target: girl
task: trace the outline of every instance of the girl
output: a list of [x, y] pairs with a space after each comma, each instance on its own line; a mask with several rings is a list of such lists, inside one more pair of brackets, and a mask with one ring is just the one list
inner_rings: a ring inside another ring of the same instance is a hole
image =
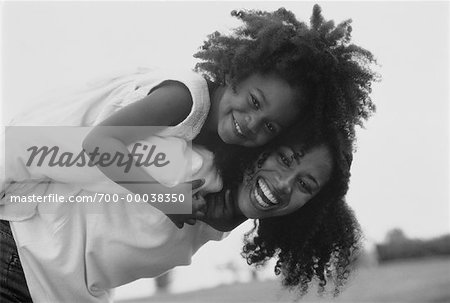
[[[50, 214], [37, 213], [33, 218], [20, 222], [11, 222], [29, 289], [34, 302], [62, 302], [70, 300], [84, 302], [102, 302], [108, 300], [110, 289], [144, 277], [154, 277], [176, 266], [189, 264], [192, 254], [209, 240], [220, 240], [224, 235], [210, 226], [222, 229], [238, 225], [248, 218], [260, 219], [260, 231], [270, 217], [282, 217], [285, 223], [271, 226], [271, 231], [262, 231], [255, 240], [248, 240], [244, 251], [250, 263], [257, 263], [267, 259], [258, 259], [265, 250], [257, 247], [261, 241], [267, 241], [273, 249], [280, 250], [277, 273], [285, 266], [283, 273], [292, 286], [299, 284], [302, 292], [310, 280], [294, 280], [299, 274], [296, 266], [302, 265], [309, 278], [316, 276], [320, 279], [325, 279], [321, 274], [326, 263], [330, 271], [336, 265], [347, 272], [351, 250], [357, 243], [358, 227], [351, 213], [340, 201], [346, 192], [349, 174], [349, 140], [344, 138], [330, 138], [330, 131], [318, 138], [309, 139], [313, 131], [299, 133], [293, 131], [282, 138], [281, 146], [268, 153], [264, 153], [246, 172], [239, 184], [234, 176], [243, 162], [248, 160], [248, 154], [220, 169], [230, 178], [233, 173], [232, 182], [219, 194], [205, 197], [210, 202], [202, 205], [204, 214], [199, 219], [205, 221], [178, 230], [163, 214], [147, 204], [118, 203], [114, 205], [101, 203], [101, 213], [93, 214], [83, 205], [50, 204], [54, 211]], [[209, 188], [202, 188], [207, 192], [213, 190], [211, 185], [218, 183], [210, 180], [216, 170], [212, 165], [211, 153], [201, 148], [195, 148], [195, 152], [202, 155], [203, 166], [194, 178], [204, 177]], [[291, 229], [304, 209], [310, 209], [307, 214], [310, 225], [302, 226], [301, 238]], [[342, 211], [338, 219], [346, 217], [347, 221], [332, 220], [331, 226], [321, 220], [330, 207]], [[343, 233], [333, 238], [325, 238], [310, 242], [316, 237], [329, 232], [329, 227], [342, 229]], [[347, 276], [338, 276], [335, 283], [338, 289]], [[286, 244], [272, 243], [272, 233]], [[293, 259], [284, 265], [283, 257], [293, 255]], [[315, 258], [317, 264], [308, 263], [309, 258]], [[89, 191], [81, 191], [79, 195], [87, 196]], [[18, 300], [28, 302], [26, 295]], [[310, 254], [298, 255], [299, 250]], [[318, 265], [323, 266], [312, 272]], [[311, 204], [318, 205], [307, 208]]]
[[[151, 93], [141, 100], [121, 109], [109, 112], [107, 118], [98, 126], [159, 125], [175, 126], [171, 134], [202, 145], [213, 151], [223, 148], [224, 143], [249, 147], [262, 146], [299, 119], [307, 116], [318, 124], [340, 121], [340, 126], [354, 136], [354, 126], [370, 115], [374, 107], [368, 95], [374, 75], [365, 65], [373, 61], [372, 54], [350, 43], [350, 28], [348, 20], [335, 28], [332, 21], [326, 22], [321, 15], [320, 8], [315, 5], [310, 29], [303, 23], [297, 21], [291, 12], [281, 9], [273, 13], [261, 12], [231, 12], [245, 23], [244, 27], [235, 30], [233, 35], [227, 37], [216, 32], [209, 36], [202, 49], [194, 56], [203, 60], [196, 68], [212, 81], [209, 85], [211, 108], [208, 113], [197, 96], [196, 90], [185, 82], [165, 81], [158, 85], [144, 88]], [[90, 153], [96, 149], [102, 152], [127, 154], [126, 145], [144, 138], [145, 134], [136, 132], [131, 128], [116, 129], [96, 127], [84, 141], [83, 148]], [[144, 194], [148, 192], [148, 186], [131, 182], [137, 180], [149, 182], [154, 180], [140, 170], [129, 173], [111, 166], [99, 167], [100, 170], [112, 180], [131, 181], [123, 186], [135, 193]]]
[[[214, 152], [222, 149], [227, 144], [249, 147], [262, 146], [296, 121], [309, 117], [316, 125], [337, 123], [353, 137], [355, 124], [361, 124], [375, 110], [369, 95], [375, 75], [368, 67], [374, 60], [371, 53], [350, 43], [350, 20], [335, 26], [333, 21], [324, 21], [319, 6], [315, 5], [310, 26], [298, 21], [292, 13], [282, 8], [273, 13], [257, 11], [233, 11], [232, 15], [243, 21], [244, 25], [228, 36], [217, 32], [209, 36], [202, 49], [194, 56], [202, 60], [195, 68], [207, 78], [191, 72], [165, 75], [151, 70], [141, 70], [89, 86], [83, 90], [64, 98], [57, 98], [14, 121], [11, 125], [132, 126], [174, 126], [162, 134], [178, 137], [204, 146]], [[147, 138], [148, 134], [136, 132], [131, 128], [114, 128], [96, 127], [84, 141], [83, 146], [88, 153], [98, 148], [101, 153], [130, 155], [125, 145]], [[98, 168], [112, 180], [131, 181], [124, 185], [130, 191], [139, 194], [148, 194], [148, 187], [133, 181], [154, 182], [152, 178], [142, 170], [136, 169], [131, 174], [111, 166]], [[35, 213], [31, 207], [18, 215], [16, 203], [3, 206], [2, 219], [26, 220]], [[8, 189], [19, 193], [35, 190], [32, 185]]]

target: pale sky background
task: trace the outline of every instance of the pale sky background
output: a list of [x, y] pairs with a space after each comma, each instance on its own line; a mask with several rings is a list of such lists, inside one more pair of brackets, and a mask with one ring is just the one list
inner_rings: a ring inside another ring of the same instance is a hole
[[[334, 19], [336, 23], [349, 18], [353, 19], [353, 42], [370, 50], [374, 53], [380, 65], [377, 69], [382, 76], [382, 82], [375, 84], [372, 96], [378, 111], [366, 125], [366, 129], [358, 132], [358, 150], [354, 157], [348, 202], [354, 209], [369, 242], [382, 241], [387, 231], [395, 227], [403, 229], [408, 237], [434, 237], [450, 232], [449, 197], [449, 2], [319, 2], [326, 19]], [[309, 21], [314, 2], [280, 2], [273, 2], [60, 2], [42, 3], [10, 2], [2, 3], [2, 107], [3, 121], [7, 121], [47, 92], [78, 84], [126, 68], [140, 66], [171, 66], [192, 68], [195, 62], [192, 56], [208, 34], [216, 30], [226, 30], [238, 24], [230, 15], [230, 10], [244, 8], [273, 10], [283, 6], [293, 11], [299, 19]], [[239, 250], [242, 231], [248, 229], [248, 224], [233, 233], [227, 240], [201, 248], [190, 271], [211, 269], [202, 260], [222, 262], [225, 255], [239, 260]], [[189, 273], [183, 269], [181, 275]]]

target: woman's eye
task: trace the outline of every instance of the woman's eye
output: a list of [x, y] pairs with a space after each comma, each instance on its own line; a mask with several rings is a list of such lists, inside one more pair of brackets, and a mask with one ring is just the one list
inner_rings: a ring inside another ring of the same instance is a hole
[[290, 165], [290, 159], [285, 156], [284, 154], [280, 153], [279, 152], [280, 159], [283, 163], [285, 165], [289, 167]]
[[276, 129], [272, 123], [266, 123], [266, 127], [270, 132], [275, 133], [276, 131]]
[[308, 193], [308, 194], [312, 194], [311, 188], [310, 188], [308, 184], [301, 179], [299, 179], [298, 182], [300, 187], [302, 191]]
[[255, 108], [258, 109], [260, 108], [260, 104], [258, 100], [252, 95], [251, 96], [251, 100]]

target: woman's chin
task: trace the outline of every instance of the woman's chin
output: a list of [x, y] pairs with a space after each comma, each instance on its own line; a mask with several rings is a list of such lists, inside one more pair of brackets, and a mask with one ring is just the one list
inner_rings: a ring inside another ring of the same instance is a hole
[[246, 217], [249, 219], [260, 219], [264, 217], [264, 215], [259, 211], [255, 209], [251, 208], [243, 208], [245, 209], [241, 209], [241, 213]]

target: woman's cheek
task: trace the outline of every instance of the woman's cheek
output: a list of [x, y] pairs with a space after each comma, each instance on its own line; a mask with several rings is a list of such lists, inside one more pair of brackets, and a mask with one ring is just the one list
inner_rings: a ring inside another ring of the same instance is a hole
[[276, 158], [275, 154], [271, 153], [264, 163], [263, 167], [267, 168], [265, 169], [275, 170], [277, 166], [279, 164]]
[[291, 196], [289, 203], [291, 206], [293, 210], [291, 211], [293, 212], [303, 207], [311, 198], [309, 195], [307, 196], [300, 192], [299, 191], [297, 188], [296, 190]]

